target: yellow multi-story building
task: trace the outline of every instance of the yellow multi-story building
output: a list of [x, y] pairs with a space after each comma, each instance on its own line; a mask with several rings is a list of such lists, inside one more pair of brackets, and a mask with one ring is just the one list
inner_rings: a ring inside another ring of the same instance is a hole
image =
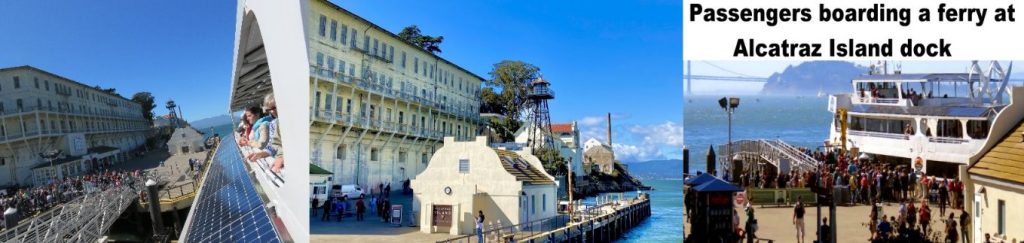
[[332, 185], [357, 184], [373, 191], [381, 184], [392, 184], [392, 190], [399, 190], [405, 180], [413, 177], [424, 170], [433, 153], [443, 142], [443, 137], [450, 136], [460, 140], [471, 140], [478, 132], [481, 122], [479, 114], [481, 84], [484, 79], [442, 58], [400, 38], [395, 34], [326, 0], [311, 0], [306, 29], [309, 51], [311, 99], [311, 162], [333, 173]]
[[[129, 157], [129, 152], [145, 143], [149, 124], [143, 117], [141, 105], [116, 94], [95, 88], [31, 66], [21, 66], [0, 69], [0, 185], [43, 183], [51, 180], [81, 174], [100, 167], [125, 160]], [[61, 151], [60, 156], [53, 159], [44, 159], [42, 154], [52, 154], [53, 151]]]

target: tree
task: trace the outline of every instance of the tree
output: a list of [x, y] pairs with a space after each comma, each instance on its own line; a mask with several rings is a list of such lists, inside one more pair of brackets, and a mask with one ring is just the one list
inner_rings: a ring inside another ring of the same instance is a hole
[[531, 64], [520, 61], [505, 60], [496, 64], [490, 74], [493, 78], [485, 83], [485, 87], [481, 91], [481, 112], [502, 114], [505, 118], [501, 120], [494, 119], [490, 122], [492, 126], [503, 141], [509, 141], [514, 139], [514, 133], [524, 124], [520, 119], [526, 103], [529, 83], [536, 79], [539, 74], [539, 68]]
[[483, 95], [484, 106], [491, 107], [500, 107], [501, 114], [514, 120], [519, 120], [526, 104], [528, 92], [529, 83], [535, 80], [539, 75], [539, 68], [531, 64], [520, 61], [505, 60], [496, 64], [489, 74], [493, 77], [485, 83], [485, 92], [490, 92], [494, 95]]
[[152, 125], [153, 121], [153, 110], [156, 106], [154, 100], [154, 98], [150, 92], [138, 92], [132, 96], [131, 100], [140, 104], [142, 113], [144, 118]]
[[557, 149], [545, 147], [544, 148], [540, 148], [532, 152], [539, 158], [544, 166], [547, 173], [551, 175], [563, 175], [567, 174], [568, 170], [566, 167], [567, 163], [566, 159], [562, 157]]
[[511, 119], [507, 117], [502, 118], [491, 118], [489, 121], [490, 126], [499, 137], [501, 140], [500, 142], [512, 141], [514, 138], [515, 132], [522, 126], [522, 122], [517, 120]]
[[444, 37], [442, 36], [432, 37], [434, 36], [423, 35], [417, 25], [411, 25], [404, 28], [398, 35], [401, 38], [416, 45], [425, 50], [434, 54], [440, 53], [442, 52], [439, 46], [443, 41]]

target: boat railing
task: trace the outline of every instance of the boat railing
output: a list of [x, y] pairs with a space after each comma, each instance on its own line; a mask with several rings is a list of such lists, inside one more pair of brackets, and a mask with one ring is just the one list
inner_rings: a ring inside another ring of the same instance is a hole
[[960, 144], [969, 142], [969, 140], [968, 139], [960, 138], [937, 137], [929, 137], [929, 142], [934, 143], [956, 144]]
[[[283, 174], [283, 170], [281, 173], [275, 172], [271, 169], [274, 161], [273, 156], [259, 159], [251, 162], [255, 165], [252, 170], [270, 181], [274, 186], [279, 188], [283, 185], [284, 181]], [[248, 155], [259, 151], [255, 150], [257, 149], [247, 146], [240, 146], [239, 149], [243, 158]]]
[[847, 132], [850, 134], [848, 135], [863, 136], [883, 138], [902, 140], [909, 140], [909, 136], [905, 134], [899, 133], [900, 134], [893, 133], [889, 133], [877, 132], [865, 131], [851, 130]]

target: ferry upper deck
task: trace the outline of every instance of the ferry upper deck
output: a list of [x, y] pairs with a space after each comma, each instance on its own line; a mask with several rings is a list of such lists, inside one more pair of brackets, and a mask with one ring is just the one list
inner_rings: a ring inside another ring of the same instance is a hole
[[996, 61], [983, 69], [977, 62], [973, 62], [968, 73], [872, 73], [859, 76], [851, 80], [852, 93], [829, 95], [828, 110], [834, 114], [833, 122], [830, 126], [829, 143], [838, 144], [844, 139], [844, 126], [847, 146], [868, 154], [879, 160], [912, 165], [919, 169], [953, 175], [958, 174], [958, 166], [967, 164], [971, 155], [982, 146], [988, 137], [995, 118], [1016, 100], [1021, 100], [1020, 88], [1009, 84], [1009, 69], [1004, 70]]

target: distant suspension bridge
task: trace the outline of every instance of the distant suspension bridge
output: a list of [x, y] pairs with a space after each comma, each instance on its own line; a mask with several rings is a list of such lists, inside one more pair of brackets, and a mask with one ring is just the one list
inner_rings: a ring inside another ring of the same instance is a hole
[[768, 78], [764, 77], [758, 77], [744, 74], [730, 70], [706, 61], [699, 61], [715, 68], [736, 76], [724, 76], [702, 75], [693, 75], [691, 69], [691, 61], [686, 61], [687, 68], [685, 76], [686, 78], [686, 95], [692, 95], [692, 88], [693, 80], [716, 81], [727, 81], [750, 82], [766, 83]]
[[[731, 74], [731, 75], [722, 76], [708, 75], [693, 75], [691, 68], [691, 61], [688, 60], [686, 64], [686, 72], [684, 75], [686, 78], [686, 84], [685, 91], [687, 95], [692, 95], [692, 85], [694, 80], [715, 82], [716, 81], [745, 82], [750, 82], [765, 83], [769, 79], [766, 77], [759, 77], [745, 74], [728, 69], [707, 61], [698, 61], [710, 66], [723, 72]], [[1020, 82], [1020, 85], [1024, 86], [1024, 78], [1009, 78], [1010, 84], [1014, 84], [1014, 82]]]

